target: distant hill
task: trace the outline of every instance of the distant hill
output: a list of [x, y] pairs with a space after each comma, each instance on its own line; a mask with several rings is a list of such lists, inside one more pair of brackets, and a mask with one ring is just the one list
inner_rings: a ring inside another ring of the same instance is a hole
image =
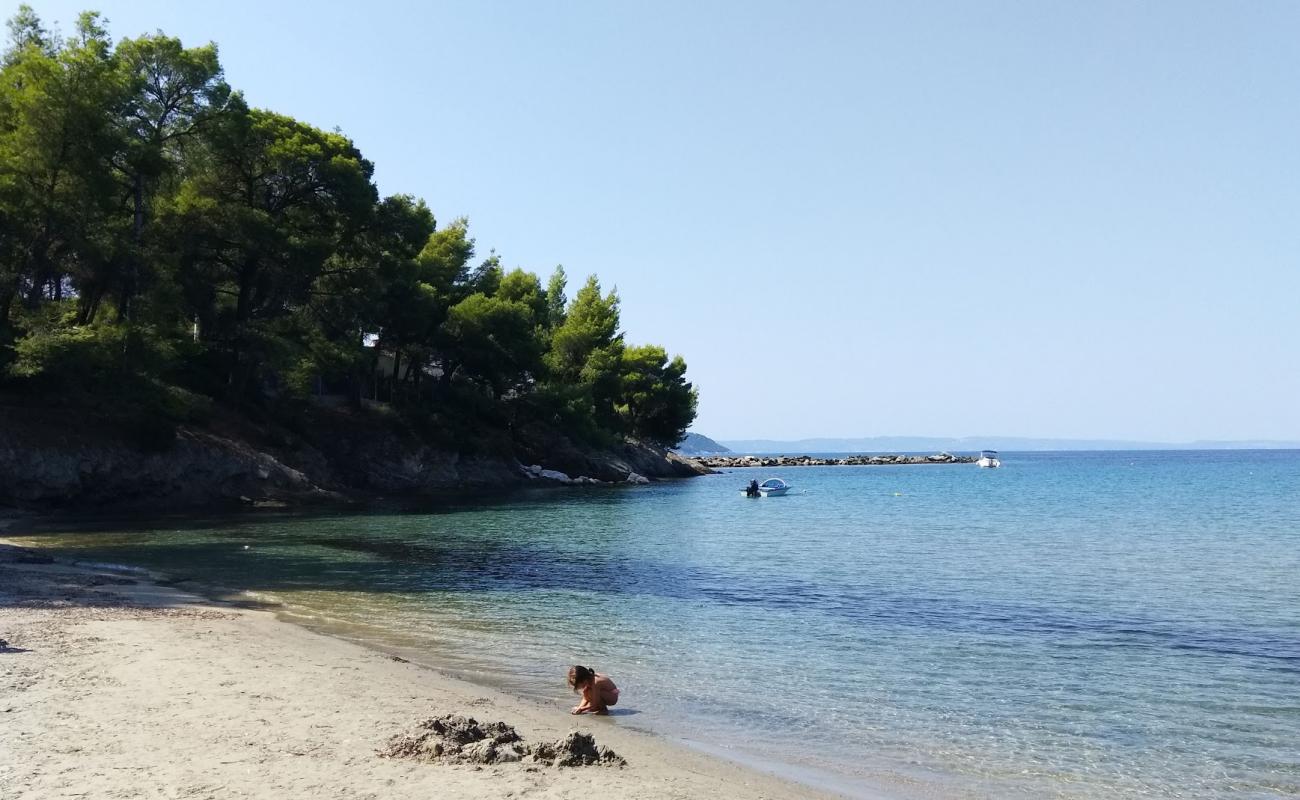
[[674, 450], [680, 454], [691, 456], [712, 454], [729, 453], [733, 451], [704, 435], [692, 432], [688, 432], [683, 440]]
[[1060, 439], [993, 436], [952, 438], [936, 437], [883, 436], [860, 438], [822, 438], [791, 440], [729, 440], [724, 443], [732, 452], [744, 453], [796, 454], [815, 453], [930, 452], [948, 451], [953, 452], [976, 451], [987, 448], [1009, 451], [1150, 450], [1245, 449], [1300, 449], [1300, 442], [1272, 441], [1199, 441], [1184, 443], [1152, 442], [1117, 440]]

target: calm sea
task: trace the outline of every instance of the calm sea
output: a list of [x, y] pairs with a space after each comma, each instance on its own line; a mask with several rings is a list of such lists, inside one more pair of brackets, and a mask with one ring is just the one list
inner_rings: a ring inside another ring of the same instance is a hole
[[584, 663], [611, 674], [624, 690], [622, 714], [602, 723], [646, 728], [859, 795], [1024, 798], [1268, 798], [1300, 796], [1300, 451], [1006, 453], [1001, 471], [965, 465], [795, 468], [779, 474], [797, 486], [789, 497], [750, 500], [739, 494], [743, 483], [772, 472], [743, 470], [688, 481], [617, 489], [539, 490], [484, 504], [451, 505], [424, 512], [245, 518], [57, 534], [41, 541], [81, 549], [81, 558], [150, 567], [281, 602], [299, 621], [393, 648], [477, 680], [566, 705], [563, 676], [568, 663]]

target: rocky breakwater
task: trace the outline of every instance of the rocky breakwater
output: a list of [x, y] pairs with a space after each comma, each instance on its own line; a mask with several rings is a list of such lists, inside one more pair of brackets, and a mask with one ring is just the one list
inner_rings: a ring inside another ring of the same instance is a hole
[[827, 458], [807, 456], [763, 456], [747, 455], [698, 457], [691, 460], [701, 466], [711, 469], [762, 467], [838, 466], [872, 466], [897, 465], [975, 463], [975, 456], [959, 456], [946, 453], [929, 455], [854, 455]]

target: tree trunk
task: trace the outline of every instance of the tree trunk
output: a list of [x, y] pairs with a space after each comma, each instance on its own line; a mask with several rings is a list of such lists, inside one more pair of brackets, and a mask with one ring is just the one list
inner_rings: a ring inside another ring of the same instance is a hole
[[133, 179], [133, 217], [131, 241], [132, 245], [126, 261], [123, 279], [122, 295], [119, 299], [119, 314], [123, 320], [130, 322], [133, 317], [133, 301], [137, 289], [142, 235], [145, 222], [144, 189], [144, 176], [137, 172]]
[[79, 310], [77, 316], [77, 325], [87, 325], [94, 321], [103, 298], [103, 288], [95, 284], [90, 291], [79, 298]]
[[258, 270], [257, 256], [249, 256], [237, 274], [238, 288], [235, 312], [235, 324], [230, 356], [231, 357], [228, 386], [233, 399], [242, 400], [248, 377], [249, 370], [245, 370], [242, 363], [247, 325], [253, 311], [253, 290]]
[[28, 262], [31, 267], [31, 281], [27, 288], [24, 304], [31, 309], [39, 307], [44, 299], [46, 288], [49, 282], [51, 270], [46, 249], [44, 242], [39, 241], [28, 250], [29, 258]]
[[363, 378], [354, 370], [349, 374], [348, 385], [348, 406], [354, 410], [359, 410], [362, 408], [363, 388]]
[[[13, 289], [8, 287], [0, 291], [0, 349], [12, 343], [13, 337], [10, 320], [10, 314], [15, 294]], [[0, 359], [1, 365], [4, 359]]]
[[393, 359], [393, 373], [390, 383], [390, 393], [389, 402], [394, 405], [398, 404], [396, 395], [401, 382], [401, 353], [400, 348], [395, 348]]

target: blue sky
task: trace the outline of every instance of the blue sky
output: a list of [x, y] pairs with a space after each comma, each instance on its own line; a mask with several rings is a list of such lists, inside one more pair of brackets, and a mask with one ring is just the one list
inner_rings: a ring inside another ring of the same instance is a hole
[[629, 340], [661, 343], [686, 357], [702, 397], [696, 429], [718, 438], [989, 434], [1165, 440], [1267, 438], [1300, 440], [1300, 49], [1300, 2], [620, 3], [226, 2], [33, 2], [45, 20], [69, 24], [85, 6], [104, 11], [117, 38], [160, 28], [191, 43], [218, 42], [230, 82], [256, 104], [349, 134], [376, 164], [380, 190], [424, 196], [442, 221], [467, 215], [483, 253], [494, 247], [508, 264], [547, 273], [561, 262], [575, 281], [592, 272], [620, 290]]

